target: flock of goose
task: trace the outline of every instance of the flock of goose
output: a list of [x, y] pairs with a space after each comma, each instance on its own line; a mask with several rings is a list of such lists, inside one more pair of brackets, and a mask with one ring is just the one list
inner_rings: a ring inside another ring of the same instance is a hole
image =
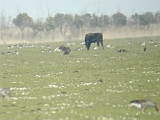
[[[144, 113], [146, 109], [155, 107], [156, 111], [159, 111], [159, 109], [156, 103], [150, 100], [134, 100], [130, 102], [129, 105], [131, 107], [133, 106], [139, 109], [140, 109], [141, 112]], [[10, 98], [10, 94], [11, 92], [9, 88], [2, 88], [0, 89], [0, 93], [2, 96], [3, 101], [5, 99], [9, 100]], [[54, 50], [54, 52], [59, 51], [63, 51], [65, 55], [66, 54], [69, 54], [71, 50], [70, 48], [63, 45], [62, 45], [58, 47]], [[145, 46], [145, 42], [141, 43], [140, 41], [140, 46]], [[126, 51], [123, 49], [121, 49], [117, 52], [122, 52]], [[23, 48], [22, 47], [21, 45], [20, 45], [16, 46], [15, 47]], [[17, 51], [13, 52], [16, 54], [19, 54], [19, 52]], [[32, 46], [27, 46], [30, 47], [37, 47], [34, 45], [30, 45]], [[157, 44], [152, 44], [156, 47], [159, 45]], [[9, 49], [13, 47], [11, 46], [6, 47]], [[47, 52], [51, 52], [53, 50], [49, 49], [49, 51]], [[144, 51], [146, 51], [146, 47], [144, 47]], [[153, 40], [151, 40], [150, 43], [153, 43]], [[44, 51], [45, 50], [41, 50], [42, 54]], [[12, 54], [9, 52], [7, 52], [7, 54]], [[110, 43], [109, 45], [106, 47], [110, 47]], [[5, 54], [3, 51], [1, 54]], [[51, 46], [46, 46], [49, 48], [51, 48], [49, 47]], [[130, 40], [129, 43], [130, 44], [131, 44]], [[43, 45], [42, 47], [44, 47]]]
[[[144, 113], [146, 109], [155, 107], [156, 111], [160, 112], [159, 111], [159, 109], [156, 103], [150, 100], [134, 100], [129, 103], [129, 107], [132, 107], [133, 106], [139, 109], [140, 109], [141, 112]], [[9, 100], [10, 98], [10, 89], [8, 88], [1, 88], [0, 92], [2, 96], [3, 99], [5, 99]]]
[[[65, 55], [69, 54], [71, 51], [70, 45], [71, 46], [76, 44], [74, 43], [67, 43], [67, 46], [63, 45], [61, 45], [57, 47], [54, 49], [49, 45], [43, 45], [41, 46], [42, 50], [41, 48], [40, 53], [42, 53], [46, 52], [46, 48], [48, 48], [48, 51], [47, 49], [48, 53], [54, 52], [52, 51], [57, 52], [62, 51], [64, 54]], [[19, 44], [17, 45], [11, 45], [7, 46], [8, 51], [6, 52], [1, 52], [1, 55], [7, 54], [8, 55], [15, 54], [17, 55], [21, 52], [19, 51], [14, 51], [10, 49], [15, 48], [20, 48], [18, 49], [28, 48], [36, 48], [39, 46], [33, 45], [23, 45]]]
[[[48, 53], [51, 53], [52, 51], [56, 52], [59, 51], [57, 52], [61, 51], [65, 54], [64, 55], [68, 54], [72, 51], [71, 50], [70, 46], [72, 46], [76, 44], [74, 43], [70, 42], [72, 43], [67, 43], [67, 46], [62, 45], [54, 49], [51, 49], [53, 48], [49, 45], [44, 45], [40, 46], [42, 47], [42, 50], [39, 51], [42, 53], [46, 52], [44, 49], [45, 47], [48, 48]], [[21, 48], [19, 49], [24, 48], [35, 48], [38, 46], [34, 45], [28, 45], [24, 46], [26, 45], [16, 44], [18, 45], [11, 45], [7, 46], [7, 48], [8, 50], [12, 48]], [[14, 54], [18, 55], [20, 52], [18, 51], [12, 51], [14, 52], [7, 51], [9, 52], [4, 53], [6, 52], [1, 52], [2, 56], [4, 54], [9, 54], [7, 55]], [[144, 46], [144, 50], [143, 48], [144, 52], [147, 50], [146, 45], [146, 44], [145, 42], [141, 42], [140, 40], [139, 45], [139, 46], [143, 46], [142, 47]], [[155, 44], [153, 40], [150, 40], [149, 43], [156, 47], [159, 45], [156, 43]], [[127, 51], [123, 49], [119, 49], [121, 50], [118, 50], [118, 52], [125, 52]], [[111, 48], [110, 42], [107, 46], [106, 44], [106, 48]], [[96, 50], [98, 49], [98, 48], [97, 46], [92, 49]], [[128, 44], [132, 44], [131, 40], [130, 42], [129, 40]], [[77, 48], [77, 50], [81, 50], [83, 48]], [[86, 44], [83, 42], [79, 44], [84, 44], [82, 45]]]

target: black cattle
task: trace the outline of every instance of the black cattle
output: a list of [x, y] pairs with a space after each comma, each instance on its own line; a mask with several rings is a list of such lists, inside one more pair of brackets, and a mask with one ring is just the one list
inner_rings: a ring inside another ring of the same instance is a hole
[[91, 45], [91, 43], [93, 43], [97, 42], [97, 46], [99, 46], [99, 41], [101, 43], [102, 49], [104, 49], [103, 46], [103, 37], [102, 33], [89, 33], [85, 35], [85, 44], [88, 51]]

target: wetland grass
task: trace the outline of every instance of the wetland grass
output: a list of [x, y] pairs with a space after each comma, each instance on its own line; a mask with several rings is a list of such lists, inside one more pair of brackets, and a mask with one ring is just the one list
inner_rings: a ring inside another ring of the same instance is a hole
[[[1, 120], [7, 120], [11, 119], [16, 120], [72, 120], [83, 120], [87, 119], [94, 120], [149, 120], [159, 120], [160, 114], [153, 109], [149, 109], [143, 115], [139, 110], [128, 107], [128, 103], [132, 100], [137, 99], [150, 99], [156, 102], [160, 107], [160, 94], [159, 90], [160, 86], [160, 46], [155, 46], [152, 44], [156, 44], [160, 45], [160, 37], [145, 37], [141, 38], [118, 39], [110, 40], [104, 40], [104, 49], [103, 51], [100, 46], [97, 50], [92, 49], [98, 45], [92, 44], [90, 49], [88, 52], [83, 44], [79, 44], [83, 41], [72, 41], [76, 44], [69, 47], [72, 49], [69, 55], [63, 55], [63, 52], [53, 52], [49, 53], [48, 50], [52, 49], [52, 52], [58, 46], [63, 44], [67, 46], [67, 42], [61, 42], [41, 44], [22, 44], [22, 48], [18, 48], [16, 47], [8, 49], [6, 45], [0, 45], [1, 54], [0, 57], [1, 67], [0, 65], [1, 76], [0, 87], [6, 86], [10, 89], [12, 93], [9, 101], [5, 101], [1, 100], [0, 116]], [[144, 45], [143, 47], [138, 44], [143, 40], [147, 49], [144, 53]], [[121, 49], [125, 49], [127, 52], [116, 52]], [[14, 51], [18, 51], [20, 54], [14, 54]], [[105, 47], [109, 43], [110, 43], [110, 47]], [[154, 43], [150, 43], [151, 38]], [[43, 53], [39, 52], [44, 49]], [[46, 47], [50, 44], [50, 48]], [[7, 54], [8, 51], [12, 54]], [[81, 48], [80, 51], [76, 49]], [[35, 46], [33, 47], [27, 47], [29, 46]]]

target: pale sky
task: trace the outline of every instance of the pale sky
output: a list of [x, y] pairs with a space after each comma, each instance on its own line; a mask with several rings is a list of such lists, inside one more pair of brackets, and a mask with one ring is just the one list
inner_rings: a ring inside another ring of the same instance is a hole
[[35, 19], [42, 18], [46, 18], [48, 17], [48, 13], [52, 16], [53, 16], [57, 13], [79, 14], [81, 15], [87, 13], [91, 13], [91, 14], [95, 13], [97, 15], [105, 14], [109, 16], [111, 16], [115, 13], [120, 12], [129, 17], [133, 14], [136, 13], [141, 14], [147, 12], [147, 11], [155, 13], [158, 11], [160, 11], [160, 0], [0, 0], [0, 4], [1, 14], [3, 13], [5, 16], [14, 18], [20, 13], [24, 13], [24, 12], [28, 13], [29, 16]]

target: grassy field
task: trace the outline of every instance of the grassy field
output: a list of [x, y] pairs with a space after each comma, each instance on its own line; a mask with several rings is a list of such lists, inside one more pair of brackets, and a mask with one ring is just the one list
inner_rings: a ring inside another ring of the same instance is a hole
[[[56, 47], [63, 44], [67, 46], [67, 42], [60, 42], [40, 44], [22, 44], [22, 47], [18, 47], [13, 45], [9, 49], [7, 45], [0, 45], [0, 64], [1, 62], [0, 70], [1, 74], [0, 87], [8, 87], [11, 91], [11, 96], [10, 100], [0, 100], [0, 119], [3, 120], [83, 120], [87, 119], [92, 120], [159, 120], [160, 116], [160, 113], [156, 112], [154, 108], [147, 110], [143, 115], [137, 108], [129, 108], [128, 104], [131, 100], [140, 99], [149, 99], [155, 101], [160, 106], [160, 90], [159, 92], [160, 84], [160, 37], [144, 38], [115, 39], [109, 40], [104, 40], [105, 49], [103, 51], [100, 46], [99, 49], [95, 50], [96, 44], [92, 44], [90, 50], [87, 51], [82, 41], [71, 41], [72, 45], [70, 46], [72, 50], [69, 55], [65, 55], [61, 52], [53, 52]], [[140, 41], [145, 43], [147, 49], [146, 52], [143, 51], [144, 47], [139, 45]], [[116, 52], [121, 49], [127, 50], [125, 52]], [[156, 48], [153, 44], [159, 44]], [[52, 48], [52, 52], [47, 52]], [[43, 53], [39, 52], [44, 49]], [[16, 51], [20, 52], [15, 55]], [[127, 43], [131, 40], [131, 44]], [[110, 43], [110, 47], [106, 46]], [[152, 38], [153, 43], [150, 42]]]

